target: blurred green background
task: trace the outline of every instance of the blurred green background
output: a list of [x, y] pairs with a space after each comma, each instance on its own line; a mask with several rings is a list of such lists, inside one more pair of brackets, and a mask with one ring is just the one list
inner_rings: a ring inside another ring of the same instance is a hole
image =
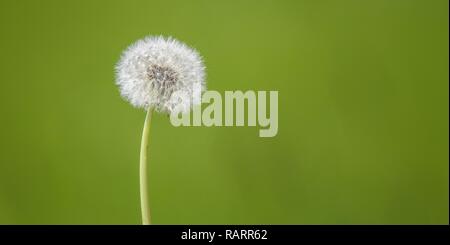
[[138, 168], [140, 136], [145, 114], [122, 100], [114, 83], [114, 67], [123, 49], [136, 40], [150, 34], [170, 35], [198, 49], [206, 62], [209, 90], [279, 90], [279, 132], [275, 138], [259, 138], [257, 127], [173, 127], [165, 115], [156, 115], [152, 125], [151, 160], [151, 199], [153, 223], [161, 224], [449, 224], [448, 93], [448, 0], [296, 1], [135, 1], [74, 1], [4, 1], [0, 2], [0, 224], [140, 224]]

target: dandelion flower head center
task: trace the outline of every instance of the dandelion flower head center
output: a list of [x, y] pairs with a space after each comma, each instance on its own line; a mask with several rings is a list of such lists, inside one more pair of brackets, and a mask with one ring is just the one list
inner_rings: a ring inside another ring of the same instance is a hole
[[[147, 76], [150, 81], [152, 88], [159, 90], [161, 94], [169, 96], [171, 95], [173, 91], [172, 91], [175, 84], [178, 80], [178, 73], [169, 67], [161, 66], [155, 64], [151, 64], [147, 69]], [[166, 94], [166, 93], [170, 93], [171, 94]]]

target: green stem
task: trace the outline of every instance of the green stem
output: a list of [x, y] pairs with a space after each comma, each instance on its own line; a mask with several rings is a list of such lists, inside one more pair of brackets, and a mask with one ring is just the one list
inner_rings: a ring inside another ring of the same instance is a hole
[[151, 117], [153, 109], [149, 107], [146, 117], [142, 134], [140, 154], [140, 191], [141, 207], [142, 221], [143, 225], [151, 225], [150, 212], [149, 198], [148, 189], [148, 170], [147, 168], [148, 164], [147, 157], [148, 153], [149, 138], [149, 134], [151, 122]]

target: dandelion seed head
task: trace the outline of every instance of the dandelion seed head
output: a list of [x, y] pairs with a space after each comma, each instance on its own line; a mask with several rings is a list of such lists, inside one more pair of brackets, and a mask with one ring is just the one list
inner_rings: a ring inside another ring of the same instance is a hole
[[121, 96], [130, 102], [133, 106], [146, 109], [151, 107], [160, 112], [168, 113], [189, 111], [192, 106], [201, 103], [201, 92], [206, 89], [205, 76], [205, 68], [202, 60], [198, 52], [184, 44], [172, 38], [165, 38], [161, 36], [149, 36], [137, 41], [125, 50], [116, 66], [116, 83], [119, 88]]

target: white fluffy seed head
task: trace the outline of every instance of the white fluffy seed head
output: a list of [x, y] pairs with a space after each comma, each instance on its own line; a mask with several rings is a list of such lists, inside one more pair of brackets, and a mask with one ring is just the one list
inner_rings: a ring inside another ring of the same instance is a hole
[[195, 50], [180, 42], [172, 38], [169, 38], [149, 36], [138, 41], [131, 45], [125, 50], [116, 66], [116, 83], [120, 90], [121, 95], [135, 107], [147, 109], [151, 107], [160, 112], [169, 113], [187, 112], [195, 105], [201, 102], [201, 92], [206, 89], [205, 76], [205, 69], [201, 57]]

